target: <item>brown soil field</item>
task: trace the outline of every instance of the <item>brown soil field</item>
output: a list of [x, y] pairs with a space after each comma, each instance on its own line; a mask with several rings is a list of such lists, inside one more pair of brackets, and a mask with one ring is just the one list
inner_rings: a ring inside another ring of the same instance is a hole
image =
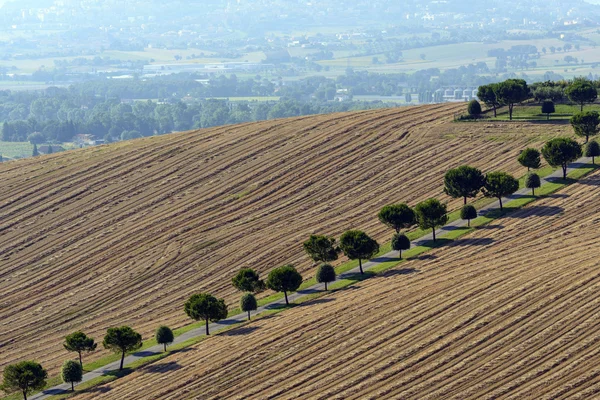
[[[569, 126], [517, 123], [452, 123], [452, 114], [464, 110], [464, 103], [314, 116], [232, 126], [154, 137], [0, 164], [0, 293], [0, 350], [0, 368], [21, 359], [37, 359], [54, 375], [64, 360], [73, 355], [61, 348], [64, 335], [80, 329], [100, 341], [108, 327], [129, 324], [148, 338], [160, 323], [176, 328], [189, 323], [182, 304], [194, 292], [209, 291], [235, 305], [239, 297], [231, 285], [231, 278], [240, 267], [251, 266], [263, 274], [284, 263], [295, 263], [306, 278], [314, 274], [314, 267], [303, 253], [301, 243], [312, 233], [339, 235], [350, 227], [363, 229], [380, 241], [389, 240], [392, 232], [376, 221], [377, 210], [386, 203], [405, 201], [412, 205], [430, 196], [442, 196], [443, 175], [447, 169], [466, 163], [488, 170], [502, 169], [520, 176], [526, 171], [515, 162], [518, 152], [527, 145], [538, 145], [550, 136], [571, 132]], [[86, 357], [88, 361], [106, 354], [104, 349]], [[450, 201], [450, 208], [457, 208], [461, 201]]]
[[588, 178], [451, 243], [389, 271], [385, 275], [364, 281], [316, 300], [208, 339], [180, 353], [176, 353], [114, 382], [77, 397], [83, 399], [417, 399], [479, 400], [486, 399], [600, 399], [600, 273], [597, 250], [600, 246], [600, 172]]

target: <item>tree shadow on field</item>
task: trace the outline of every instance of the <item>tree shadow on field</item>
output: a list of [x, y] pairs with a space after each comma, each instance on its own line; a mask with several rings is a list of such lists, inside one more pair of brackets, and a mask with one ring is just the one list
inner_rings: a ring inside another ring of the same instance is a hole
[[423, 255], [416, 256], [414, 257], [410, 257], [406, 259], [409, 260], [422, 260], [420, 261], [429, 260], [433, 260], [439, 258], [435, 255], [431, 254], [425, 254]]
[[579, 184], [581, 184], [589, 186], [600, 186], [600, 177], [598, 176], [594, 176], [590, 177], [587, 177], [584, 179], [578, 181]]
[[164, 373], [173, 371], [183, 368], [176, 361], [172, 361], [164, 364], [153, 364], [149, 365], [142, 370], [143, 372], [152, 373]]
[[574, 183], [579, 182], [575, 179], [571, 178], [564, 179], [561, 177], [548, 177], [544, 179], [547, 180], [545, 181], [552, 183], [569, 185]]
[[372, 259], [369, 261], [376, 262], [386, 262], [395, 261], [399, 261], [400, 259], [396, 257], [378, 257], [373, 259]]
[[520, 210], [522, 212], [514, 213], [508, 213], [503, 217], [510, 218], [527, 218], [532, 216], [541, 217], [545, 217], [558, 215], [564, 212], [564, 210], [562, 207], [554, 206], [532, 206], [530, 207], [526, 207]]
[[421, 272], [420, 270], [413, 268], [405, 268], [401, 269], [393, 269], [385, 271], [381, 276], [384, 277], [389, 277], [401, 275], [408, 275], [417, 273]]
[[93, 387], [82, 390], [80, 393], [96, 393], [101, 394], [109, 392], [113, 388], [106, 386], [96, 386], [98, 387]]
[[[543, 197], [559, 199], [564, 199], [570, 197], [568, 194], [558, 193], [554, 193], [556, 194], [550, 194]], [[600, 181], [596, 184], [600, 185]]]
[[139, 357], [147, 357], [159, 354], [159, 353], [151, 351], [141, 351], [133, 354], [134, 356]]
[[494, 239], [488, 238], [469, 238], [465, 239], [457, 239], [453, 241], [452, 245], [455, 246], [486, 246], [494, 243], [495, 241]]
[[62, 389], [46, 389], [48, 390], [44, 390], [41, 392], [45, 395], [53, 395], [51, 396], [64, 394], [70, 392], [70, 389], [69, 391]]
[[475, 228], [475, 229], [480, 230], [491, 230], [500, 229], [504, 229], [504, 226], [499, 224], [486, 224], [488, 225], [483, 225], [476, 227]]
[[[300, 304], [301, 307], [329, 303], [335, 301], [335, 298], [329, 297], [325, 297], [327, 298], [321, 298], [308, 301], [304, 302]], [[328, 290], [327, 292], [323, 291], [323, 293], [327, 294], [332, 292], [332, 290]]]
[[[247, 327], [242, 327], [235, 329], [229, 331], [222, 334], [222, 336], [241, 336], [249, 334], [259, 330], [259, 327], [255, 326], [245, 326]], [[251, 319], [250, 322], [252, 321]]]

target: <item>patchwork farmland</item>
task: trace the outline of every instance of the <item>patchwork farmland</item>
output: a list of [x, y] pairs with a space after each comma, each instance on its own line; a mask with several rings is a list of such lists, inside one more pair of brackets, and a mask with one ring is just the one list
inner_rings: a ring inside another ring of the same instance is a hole
[[[0, 175], [4, 189], [0, 195], [0, 290], [3, 294], [0, 307], [2, 356], [0, 368], [21, 359], [36, 359], [54, 375], [68, 354], [62, 347], [63, 336], [80, 328], [100, 342], [108, 327], [129, 324], [149, 339], [157, 325], [183, 326], [190, 322], [183, 312], [183, 303], [193, 292], [208, 291], [235, 305], [239, 297], [231, 285], [231, 278], [240, 267], [251, 266], [265, 275], [271, 268], [293, 262], [305, 277], [313, 276], [314, 269], [300, 245], [311, 233], [338, 235], [349, 228], [361, 228], [381, 242], [389, 239], [392, 233], [377, 221], [376, 214], [382, 205], [403, 200], [411, 205], [433, 195], [448, 201], [452, 210], [462, 203], [442, 196], [443, 174], [450, 168], [467, 163], [487, 171], [501, 169], [519, 176], [526, 172], [515, 159], [525, 146], [537, 146], [550, 137], [571, 132], [570, 126], [499, 122], [468, 124], [451, 123], [454, 114], [464, 111], [464, 103], [314, 116], [223, 127], [149, 138], [0, 164]], [[100, 350], [87, 357], [88, 361], [106, 354]], [[390, 297], [375, 307], [385, 307]], [[408, 297], [397, 304], [407, 306]]]

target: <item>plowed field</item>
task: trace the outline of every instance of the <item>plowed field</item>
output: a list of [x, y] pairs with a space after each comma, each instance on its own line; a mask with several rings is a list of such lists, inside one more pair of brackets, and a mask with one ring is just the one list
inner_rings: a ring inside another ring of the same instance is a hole
[[598, 263], [600, 216], [600, 174], [596, 174], [558, 194], [523, 209], [446, 247], [435, 250], [420, 259], [407, 262], [383, 276], [365, 281], [347, 289], [197, 344], [186, 352], [175, 354], [81, 398], [120, 399], [423, 399], [600, 399], [600, 269]]
[[[412, 204], [429, 196], [442, 196], [442, 176], [448, 168], [467, 162], [486, 170], [503, 169], [521, 176], [524, 172], [514, 158], [524, 146], [570, 130], [567, 126], [489, 123], [465, 124], [451, 123], [452, 115], [464, 109], [464, 104], [381, 110], [306, 117], [233, 126], [156, 137], [0, 164], [0, 321], [0, 367], [20, 359], [38, 359], [54, 374], [68, 354], [62, 347], [62, 337], [80, 328], [100, 341], [108, 326], [130, 324], [147, 338], [160, 323], [176, 327], [189, 323], [181, 308], [185, 299], [194, 292], [209, 291], [234, 303], [238, 298], [230, 283], [232, 275], [242, 266], [252, 266], [264, 274], [283, 263], [294, 262], [306, 277], [314, 271], [299, 245], [311, 233], [339, 234], [349, 228], [362, 228], [379, 240], [388, 240], [392, 233], [376, 221], [377, 210], [387, 202], [406, 201]], [[106, 353], [96, 351], [87, 361]], [[461, 201], [453, 201], [449, 205], [456, 208]]]

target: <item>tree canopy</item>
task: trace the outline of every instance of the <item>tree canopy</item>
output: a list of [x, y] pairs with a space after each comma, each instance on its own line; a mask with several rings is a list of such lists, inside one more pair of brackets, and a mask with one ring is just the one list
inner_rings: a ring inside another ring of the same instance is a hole
[[66, 350], [78, 353], [79, 357], [80, 365], [83, 369], [82, 358], [82, 352], [89, 352], [93, 351], [97, 348], [97, 344], [95, 343], [93, 338], [87, 337], [87, 335], [81, 331], [77, 331], [65, 337], [65, 342], [63, 345]]
[[156, 342], [159, 344], [163, 344], [164, 348], [165, 352], [169, 344], [173, 343], [174, 339], [174, 334], [172, 330], [168, 327], [166, 326], [160, 326], [156, 331], [155, 336]]
[[527, 148], [523, 150], [518, 158], [518, 162], [526, 168], [527, 166], [528, 172], [531, 168], [536, 169], [540, 168], [541, 164], [540, 153], [539, 151], [533, 148]]
[[498, 198], [501, 211], [503, 208], [502, 197], [512, 194], [519, 189], [519, 182], [511, 175], [504, 172], [492, 172], [487, 174], [483, 192], [486, 197], [493, 197]]
[[597, 90], [595, 86], [591, 81], [584, 79], [576, 79], [569, 85], [565, 91], [570, 100], [580, 105], [580, 111], [583, 111], [584, 104], [594, 102], [598, 97]]
[[16, 364], [6, 366], [3, 372], [3, 383], [1, 389], [9, 393], [16, 391], [21, 391], [25, 400], [27, 400], [27, 395], [36, 390], [41, 390], [46, 386], [47, 372], [39, 363], [32, 361], [23, 361]]
[[445, 186], [444, 191], [445, 193], [454, 198], [463, 198], [466, 205], [468, 198], [476, 197], [484, 184], [485, 178], [482, 172], [476, 168], [464, 165], [446, 172], [444, 179]]
[[209, 335], [209, 321], [217, 322], [218, 321], [226, 318], [228, 314], [227, 304], [226, 306], [224, 299], [218, 299], [212, 295], [205, 293], [199, 293], [191, 296], [184, 306], [184, 310], [189, 317], [197, 321], [205, 321], [205, 325], [206, 335]]
[[538, 174], [534, 173], [530, 173], [526, 176], [525, 183], [525, 187], [531, 189], [532, 189], [532, 195], [535, 196], [535, 189], [540, 187], [541, 185], [541, 180]]
[[588, 111], [582, 112], [576, 114], [571, 118], [570, 122], [575, 132], [578, 136], [585, 137], [586, 144], [589, 140], [589, 136], [597, 135], [598, 131], [598, 127], [600, 123], [600, 114], [596, 111]]
[[600, 145], [595, 141], [590, 141], [586, 144], [585, 151], [585, 156], [588, 157], [592, 157], [592, 161], [595, 166], [595, 157], [600, 156]]
[[488, 107], [493, 108], [495, 118], [497, 115], [497, 109], [501, 104], [498, 99], [496, 95], [496, 90], [495, 88], [496, 84], [490, 84], [484, 85], [479, 86], [477, 96], [481, 101], [485, 103]]
[[241, 297], [240, 302], [240, 308], [242, 312], [247, 312], [248, 314], [248, 320], [250, 320], [250, 312], [256, 310], [258, 305], [257, 302], [256, 297], [251, 293], [246, 293]]
[[509, 119], [512, 120], [514, 105], [522, 102], [530, 98], [529, 89], [525, 80], [519, 79], [510, 79], [499, 83], [494, 87], [496, 95], [499, 102], [508, 105], [509, 109]]
[[121, 353], [120, 370], [122, 370], [126, 352], [131, 352], [139, 349], [142, 345], [142, 338], [140, 334], [128, 326], [122, 326], [108, 329], [103, 341], [103, 347], [116, 353]]
[[414, 211], [406, 204], [402, 203], [403, 204], [397, 204], [387, 205], [382, 208], [378, 214], [378, 218], [380, 222], [388, 226], [396, 231], [396, 233], [399, 233], [401, 229], [406, 229], [415, 224], [416, 220]]
[[336, 246], [336, 242], [335, 238], [322, 235], [311, 235], [308, 240], [303, 243], [303, 247], [305, 251], [314, 262], [329, 262], [337, 260], [340, 249]]
[[267, 280], [267, 287], [272, 290], [279, 292], [283, 292], [287, 306], [289, 304], [287, 292], [297, 290], [300, 286], [303, 280], [301, 275], [297, 271], [293, 265], [285, 265], [281, 267], [273, 269], [269, 274]]
[[553, 101], [551, 100], [544, 100], [541, 107], [541, 111], [542, 113], [547, 115], [547, 120], [551, 119], [550, 118], [550, 114], [555, 113], [555, 105]]
[[460, 216], [462, 220], [466, 220], [468, 221], [468, 225], [470, 228], [470, 220], [477, 218], [477, 211], [475, 207], [473, 205], [467, 204], [462, 207]]
[[325, 290], [327, 290], [327, 284], [330, 282], [334, 282], [336, 278], [336, 273], [334, 267], [330, 264], [325, 263], [320, 265], [317, 270], [315, 278], [318, 283], [324, 283], [325, 287]]
[[74, 391], [74, 384], [77, 382], [81, 382], [83, 377], [83, 370], [80, 364], [72, 360], [66, 360], [63, 364], [61, 371], [61, 377], [64, 383], [71, 383], [72, 391]]
[[542, 149], [542, 154], [547, 163], [554, 167], [561, 167], [563, 172], [563, 179], [566, 179], [568, 164], [576, 160], [582, 156], [582, 150], [580, 145], [574, 140], [570, 138], [566, 138], [556, 138], [552, 139], [545, 144]]
[[360, 272], [363, 275], [362, 262], [363, 259], [369, 259], [379, 252], [379, 244], [364, 232], [359, 230], [350, 230], [345, 232], [344, 232], [340, 238], [340, 246], [345, 255], [352, 260], [358, 259]]
[[436, 242], [436, 236], [435, 231], [436, 227], [445, 225], [448, 220], [446, 204], [441, 203], [438, 199], [431, 198], [416, 205], [415, 210], [417, 217], [418, 224], [421, 229], [432, 229], [433, 237], [433, 241]]
[[234, 278], [232, 278], [232, 283], [234, 287], [240, 291], [245, 292], [250, 292], [257, 293], [262, 292], [265, 288], [265, 283], [260, 278], [258, 273], [254, 270], [250, 268], [241, 268]]
[[391, 242], [391, 246], [392, 250], [400, 252], [399, 253], [399, 258], [402, 259], [402, 250], [406, 250], [410, 249], [411, 245], [410, 239], [405, 235], [404, 234], [396, 233], [392, 238]]

